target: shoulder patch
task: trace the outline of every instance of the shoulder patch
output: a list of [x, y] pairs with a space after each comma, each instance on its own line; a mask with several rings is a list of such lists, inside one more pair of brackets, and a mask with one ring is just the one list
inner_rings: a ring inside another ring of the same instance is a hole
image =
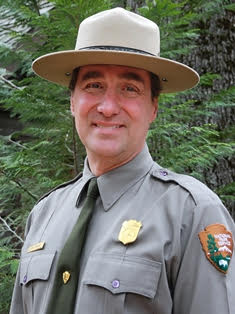
[[204, 230], [199, 233], [199, 238], [206, 257], [215, 268], [221, 272], [225, 274], [228, 272], [229, 265], [232, 257], [233, 251], [233, 242], [232, 233], [226, 229], [226, 227], [222, 224], [214, 224], [207, 226]]
[[75, 182], [81, 178], [82, 177], [82, 173], [79, 173], [76, 177], [69, 181], [63, 183], [57, 186], [42, 196], [40, 198], [36, 203], [37, 204], [46, 197], [48, 196], [54, 191], [60, 188], [62, 188]]

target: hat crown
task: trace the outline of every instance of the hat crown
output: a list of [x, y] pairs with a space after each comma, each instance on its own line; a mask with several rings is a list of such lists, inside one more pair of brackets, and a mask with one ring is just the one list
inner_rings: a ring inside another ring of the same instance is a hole
[[153, 22], [139, 15], [121, 8], [115, 8], [113, 9], [101, 12], [89, 17], [83, 21], [80, 25], [75, 48], [77, 50], [98, 46], [110, 46], [121, 47], [131, 49], [141, 50], [158, 57], [160, 53], [160, 34], [158, 26]]
[[156, 74], [160, 79], [163, 93], [182, 91], [191, 88], [197, 84], [199, 80], [199, 76], [194, 70], [183, 64], [175, 61], [160, 57], [160, 37], [159, 28], [154, 22], [132, 12], [120, 8], [117, 8], [101, 12], [87, 18], [80, 24], [75, 50], [55, 52], [47, 54], [36, 59], [33, 63], [33, 69], [36, 74], [48, 80], [65, 86], [69, 86], [71, 78], [71, 74], [74, 69], [82, 66], [96, 64], [104, 65], [108, 64], [138, 68]]

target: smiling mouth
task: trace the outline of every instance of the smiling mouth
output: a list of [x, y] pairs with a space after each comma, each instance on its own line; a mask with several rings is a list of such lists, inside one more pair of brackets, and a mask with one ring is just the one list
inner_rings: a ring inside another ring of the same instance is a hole
[[99, 124], [93, 123], [93, 126], [98, 128], [105, 129], [118, 129], [124, 127], [124, 125], [109, 125]]

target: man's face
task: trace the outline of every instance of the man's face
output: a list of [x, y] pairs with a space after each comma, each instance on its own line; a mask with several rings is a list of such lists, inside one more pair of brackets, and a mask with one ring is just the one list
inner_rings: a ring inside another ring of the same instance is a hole
[[119, 164], [123, 163], [131, 159], [142, 150], [150, 123], [155, 119], [157, 110], [157, 99], [152, 100], [151, 95], [151, 89], [150, 76], [147, 71], [140, 69], [123, 66], [107, 65], [88, 65], [80, 68], [75, 88], [71, 96], [71, 111], [75, 118], [76, 128], [82, 143], [85, 145], [88, 157], [95, 158], [100, 158], [105, 161], [105, 159], [112, 159], [114, 163]]

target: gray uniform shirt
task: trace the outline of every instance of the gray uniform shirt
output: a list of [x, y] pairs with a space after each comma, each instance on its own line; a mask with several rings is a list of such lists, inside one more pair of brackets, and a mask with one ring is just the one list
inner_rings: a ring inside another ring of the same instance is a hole
[[[199, 239], [198, 234], [211, 224], [222, 224], [235, 235], [234, 223], [218, 197], [203, 184], [191, 177], [174, 173], [162, 168], [153, 161], [146, 145], [144, 150], [130, 162], [99, 177], [98, 184], [100, 195], [96, 203], [83, 252], [77, 293], [75, 314], [208, 314], [212, 313], [235, 314], [235, 258], [232, 257], [227, 275], [221, 272], [208, 261]], [[41, 314], [45, 313], [53, 283], [58, 256], [78, 217], [82, 207], [81, 190], [92, 176], [86, 161], [82, 177], [71, 183], [58, 188], [42, 199], [34, 208], [29, 216], [26, 228], [26, 237], [23, 248], [11, 305], [11, 314]], [[123, 221], [136, 220], [142, 224], [136, 239], [131, 243], [125, 245], [118, 239]], [[40, 242], [45, 242], [43, 249], [27, 253], [28, 248]]]

